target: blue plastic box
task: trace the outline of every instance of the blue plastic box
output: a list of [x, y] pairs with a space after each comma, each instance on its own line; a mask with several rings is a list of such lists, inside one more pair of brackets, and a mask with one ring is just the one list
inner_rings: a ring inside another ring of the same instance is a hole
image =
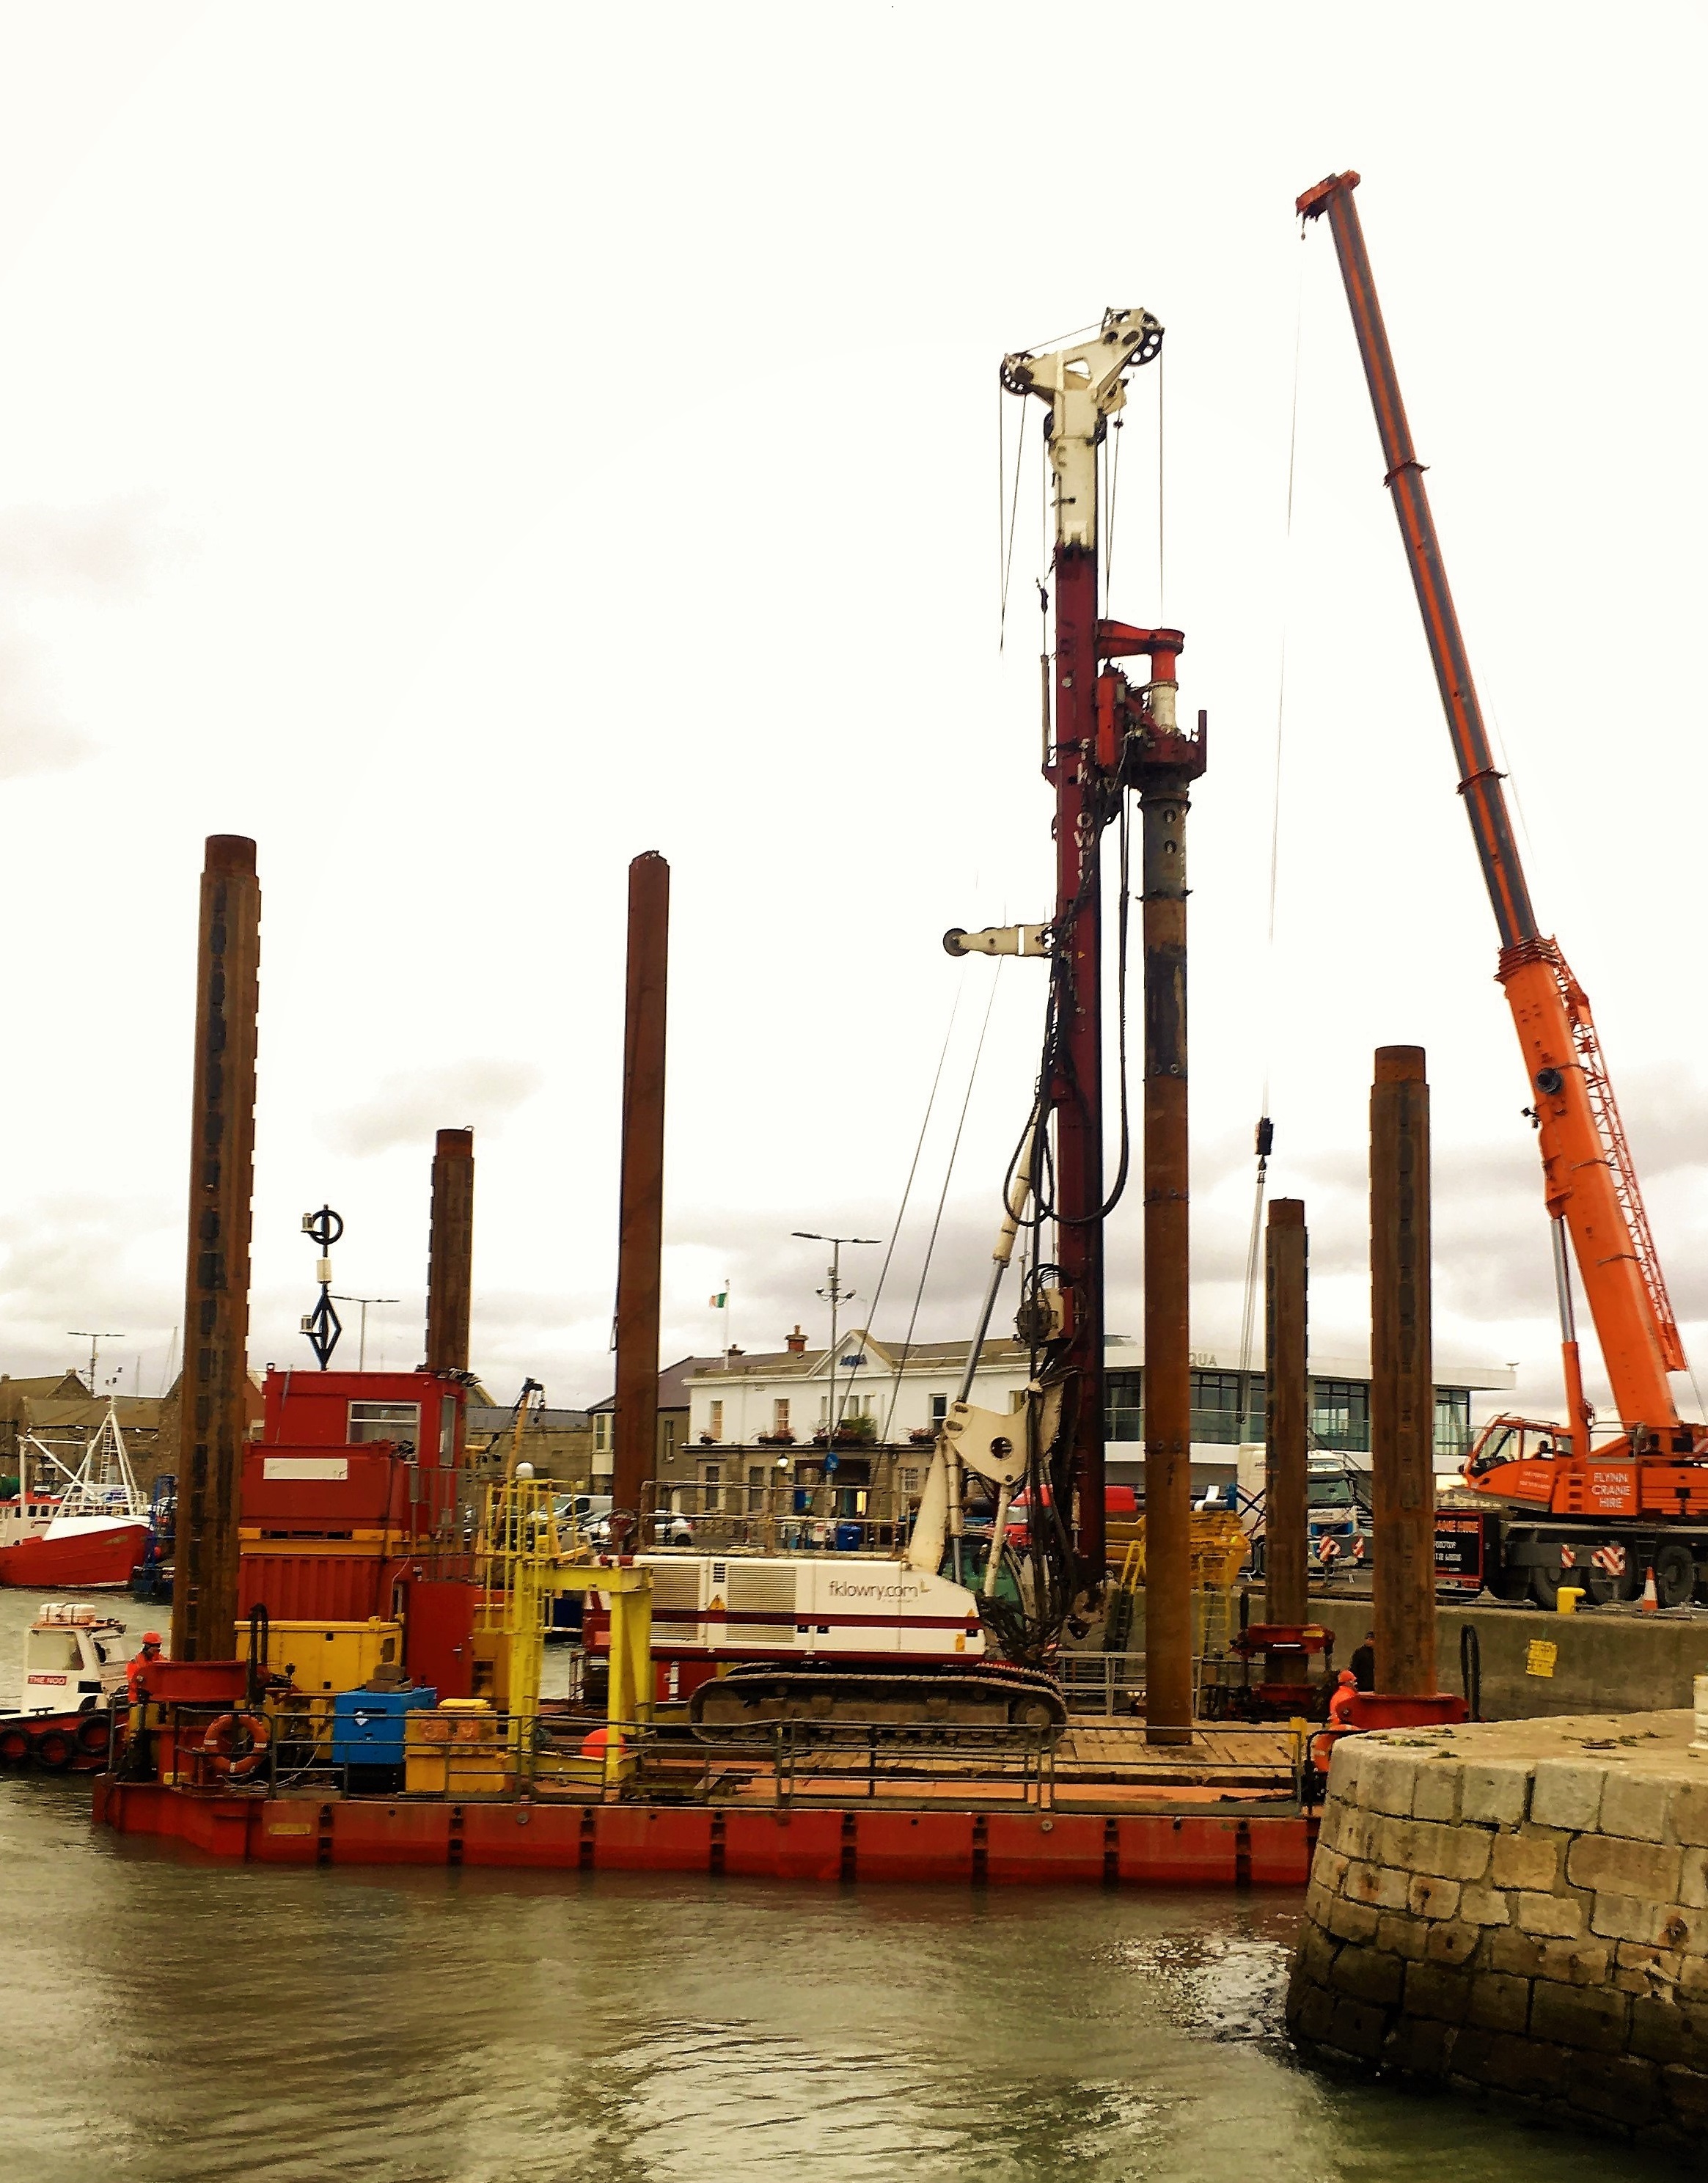
[[437, 1692], [431, 1687], [392, 1691], [352, 1690], [335, 1694], [331, 1762], [337, 1765], [402, 1766], [404, 1762], [405, 1717], [410, 1710], [437, 1706]]

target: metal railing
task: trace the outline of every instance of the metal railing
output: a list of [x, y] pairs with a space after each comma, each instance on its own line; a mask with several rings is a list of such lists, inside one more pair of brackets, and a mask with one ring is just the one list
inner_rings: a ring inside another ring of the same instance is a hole
[[[836, 1480], [776, 1483], [769, 1476], [764, 1483], [740, 1480], [649, 1484], [643, 1491], [641, 1542], [657, 1550], [677, 1547], [712, 1553], [790, 1554], [811, 1552], [892, 1553], [906, 1541], [918, 1503], [919, 1492], [889, 1485], [848, 1485]], [[928, 1450], [918, 1465], [922, 1479]]]

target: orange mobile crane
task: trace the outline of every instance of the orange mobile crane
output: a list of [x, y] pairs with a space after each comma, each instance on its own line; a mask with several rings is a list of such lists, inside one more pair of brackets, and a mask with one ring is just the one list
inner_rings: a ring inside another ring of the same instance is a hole
[[[1651, 1567], [1661, 1605], [1686, 1603], [1708, 1574], [1708, 1435], [1680, 1419], [1668, 1375], [1687, 1362], [1587, 998], [1554, 939], [1539, 932], [1488, 742], [1387, 336], [1353, 194], [1360, 176], [1349, 171], [1325, 180], [1296, 200], [1303, 219], [1329, 219], [1383, 447], [1386, 472], [1460, 775], [1460, 785], [1499, 933], [1499, 978], [1510, 1003], [1530, 1080], [1549, 1220], [1563, 1350], [1566, 1425], [1501, 1416], [1483, 1429], [1463, 1467], [1466, 1486], [1525, 1513], [1439, 1513], [1437, 1536], [1437, 1579], [1447, 1588], [1473, 1592], [1483, 1585], [1551, 1607], [1569, 1574], [1600, 1602], [1632, 1597]], [[1593, 1413], [1584, 1399], [1572, 1298], [1570, 1258], [1575, 1257], [1617, 1410], [1618, 1431], [1592, 1446]]]

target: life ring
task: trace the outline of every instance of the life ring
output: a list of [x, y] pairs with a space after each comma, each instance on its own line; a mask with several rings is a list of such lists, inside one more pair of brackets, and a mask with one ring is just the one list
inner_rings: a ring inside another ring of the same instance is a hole
[[202, 1751], [211, 1761], [213, 1770], [222, 1779], [239, 1780], [249, 1779], [264, 1765], [271, 1737], [270, 1725], [264, 1716], [229, 1712], [219, 1716], [211, 1723], [203, 1740]]
[[86, 1714], [81, 1719], [75, 1731], [75, 1741], [80, 1751], [92, 1755], [103, 1753], [110, 1747], [113, 1728], [111, 1714], [104, 1710], [97, 1710]]
[[36, 1763], [47, 1770], [64, 1771], [70, 1767], [75, 1754], [75, 1743], [72, 1733], [59, 1728], [48, 1728], [39, 1732], [31, 1739], [31, 1753]]
[[21, 1726], [14, 1726], [0, 1730], [0, 1764], [16, 1766], [24, 1764], [30, 1756], [31, 1741], [28, 1730]]

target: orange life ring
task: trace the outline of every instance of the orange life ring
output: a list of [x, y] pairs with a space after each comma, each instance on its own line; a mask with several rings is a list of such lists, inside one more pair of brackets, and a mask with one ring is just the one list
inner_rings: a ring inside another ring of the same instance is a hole
[[[270, 1725], [264, 1717], [246, 1713], [227, 1712], [212, 1721], [203, 1740], [202, 1750], [211, 1760], [213, 1770], [223, 1779], [239, 1780], [248, 1779], [264, 1765], [271, 1736]], [[248, 1749], [239, 1751], [238, 1746], [247, 1739]]]

